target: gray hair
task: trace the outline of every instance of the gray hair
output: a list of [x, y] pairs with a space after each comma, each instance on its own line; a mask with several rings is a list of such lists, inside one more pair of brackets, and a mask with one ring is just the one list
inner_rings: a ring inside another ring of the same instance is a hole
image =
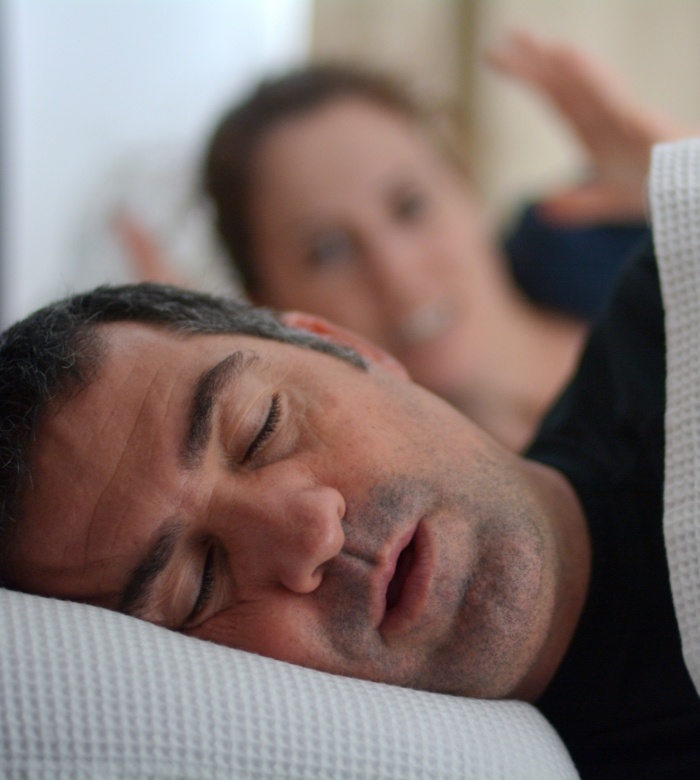
[[37, 438], [41, 414], [52, 400], [67, 400], [89, 384], [98, 372], [107, 347], [95, 327], [103, 323], [134, 322], [161, 327], [183, 334], [210, 334], [223, 333], [248, 335], [312, 349], [341, 358], [360, 368], [367, 367], [362, 358], [353, 350], [324, 340], [313, 334], [284, 325], [273, 312], [230, 297], [218, 297], [165, 285], [140, 284], [115, 287], [106, 286], [62, 300], [43, 308], [9, 328], [0, 338], [0, 532], [19, 521], [19, 503], [31, 476], [29, 450]]

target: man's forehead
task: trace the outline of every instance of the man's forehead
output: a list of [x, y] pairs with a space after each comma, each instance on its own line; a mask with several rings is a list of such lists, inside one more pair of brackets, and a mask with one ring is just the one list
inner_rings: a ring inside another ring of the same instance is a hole
[[252, 339], [236, 334], [192, 334], [172, 330], [166, 327], [134, 322], [117, 322], [97, 326], [103, 346], [103, 356], [97, 371], [92, 379], [78, 396], [64, 404], [58, 403], [48, 414], [57, 418], [75, 416], [106, 417], [114, 421], [123, 413], [130, 411], [129, 406], [142, 404], [144, 395], [149, 396], [171, 385], [180, 386], [183, 392], [187, 390], [188, 381], [211, 362], [218, 351], [253, 347]]
[[[241, 374], [260, 364], [259, 351], [264, 351], [266, 366], [274, 359], [265, 340], [238, 334], [188, 334], [142, 323], [122, 322], [99, 325], [103, 348], [98, 369], [81, 391], [67, 398], [59, 398], [48, 405], [39, 423], [37, 436], [29, 458], [37, 478], [35, 488], [55, 480], [55, 474], [68, 471], [74, 480], [79, 474], [83, 489], [106, 478], [109, 468], [119, 468], [118, 454], [122, 451], [131, 464], [137, 459], [155, 458], [176, 450], [187, 420], [197, 382], [205, 373], [222, 360], [239, 352], [251, 359], [241, 361]], [[286, 351], [280, 361], [286, 365], [292, 358]], [[274, 345], [284, 349], [287, 345]]]
[[[22, 519], [17, 528], [17, 540], [27, 556], [42, 562], [51, 570], [80, 573], [79, 561], [93, 560], [88, 548], [108, 548], [133, 521], [126, 513], [134, 513], [144, 503], [159, 503], [164, 510], [169, 510], [169, 494], [177, 487], [162, 476], [163, 470], [153, 468], [153, 463], [164, 463], [177, 455], [195, 378], [221, 356], [244, 346], [251, 348], [251, 338], [226, 334], [191, 336], [136, 323], [117, 323], [99, 327], [106, 348], [96, 375], [81, 392], [50, 404], [42, 418], [30, 456], [32, 480], [22, 502]], [[138, 494], [133, 476], [148, 475], [148, 491]], [[104, 515], [116, 520], [108, 525], [99, 521]], [[210, 356], [206, 345], [214, 347]]]
[[219, 332], [211, 333], [183, 331], [172, 329], [164, 325], [135, 322], [118, 322], [98, 325], [98, 332], [104, 343], [104, 357], [96, 377], [98, 383], [106, 378], [108, 386], [116, 375], [126, 373], [131, 381], [144, 381], [149, 375], [158, 373], [165, 379], [164, 371], [170, 369], [174, 377], [183, 381], [202, 370], [225, 354], [229, 354], [240, 350], [253, 355], [264, 353], [266, 362], [287, 366], [293, 364], [295, 356], [300, 357], [299, 348], [293, 345], [247, 334]]
[[[105, 348], [99, 369], [82, 391], [66, 399], [58, 399], [48, 407], [39, 425], [38, 434], [30, 458], [37, 471], [47, 473], [61, 468], [60, 450], [70, 455], [72, 461], [80, 464], [85, 484], [98, 479], [100, 471], [110, 468], [110, 453], [120, 447], [132, 458], [138, 458], [142, 449], [144, 457], [156, 457], [164, 447], [173, 449], [174, 440], [159, 441], [166, 429], [174, 436], [186, 422], [183, 417], [189, 408], [197, 379], [221, 359], [240, 350], [251, 356], [257, 355], [257, 339], [237, 334], [186, 334], [160, 327], [128, 322], [107, 324], [99, 327]], [[246, 367], [256, 364], [253, 360], [242, 363]]]
[[133, 354], [155, 348], [166, 348], [175, 351], [187, 351], [194, 343], [225, 340], [235, 343], [248, 343], [259, 340], [255, 337], [234, 333], [219, 332], [209, 333], [180, 330], [164, 324], [133, 321], [118, 321], [98, 324], [95, 330], [105, 339], [108, 353], [118, 354], [125, 352]]

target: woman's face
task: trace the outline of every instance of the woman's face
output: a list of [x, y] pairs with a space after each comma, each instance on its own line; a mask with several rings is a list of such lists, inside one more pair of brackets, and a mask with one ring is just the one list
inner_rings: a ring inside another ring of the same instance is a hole
[[254, 184], [251, 201], [251, 227], [258, 279], [257, 302], [283, 309], [297, 309], [321, 315], [374, 341], [404, 362], [415, 380], [448, 397], [457, 398], [479, 368], [479, 357], [488, 341], [488, 310], [493, 304], [501, 278], [480, 214], [462, 174], [452, 169], [423, 133], [402, 116], [361, 98], [340, 98], [314, 111], [284, 122], [264, 139], [254, 159]]

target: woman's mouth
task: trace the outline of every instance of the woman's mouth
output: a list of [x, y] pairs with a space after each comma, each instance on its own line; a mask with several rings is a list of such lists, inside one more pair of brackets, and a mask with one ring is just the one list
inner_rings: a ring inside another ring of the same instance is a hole
[[397, 340], [400, 347], [406, 348], [419, 345], [430, 341], [438, 337], [451, 328], [455, 322], [457, 317], [454, 307], [446, 303], [433, 303], [417, 309], [402, 322], [397, 331]]

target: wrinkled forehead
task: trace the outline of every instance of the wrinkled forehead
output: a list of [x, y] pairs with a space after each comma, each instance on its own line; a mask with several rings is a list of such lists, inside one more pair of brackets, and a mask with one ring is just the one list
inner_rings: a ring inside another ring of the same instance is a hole
[[[32, 474], [47, 479], [54, 473], [65, 469], [64, 460], [59, 454], [70, 455], [72, 477], [85, 485], [101, 471], [118, 470], [117, 453], [152, 455], [160, 449], [158, 442], [170, 426], [165, 423], [178, 418], [189, 404], [193, 385], [202, 372], [226, 355], [239, 351], [256, 356], [262, 344], [268, 361], [272, 359], [264, 342], [254, 337], [231, 334], [188, 334], [157, 326], [126, 322], [99, 325], [96, 329], [101, 345], [99, 360], [85, 385], [77, 392], [48, 404], [40, 419], [36, 439], [29, 453]], [[293, 352], [283, 356], [286, 362], [293, 360]]]
[[[186, 421], [184, 411], [189, 407], [191, 387], [198, 373], [221, 355], [258, 341], [245, 336], [215, 335], [186, 336], [163, 329], [129, 323], [100, 326], [104, 347], [97, 371], [79, 392], [49, 404], [40, 420], [37, 435], [29, 453], [30, 479], [20, 503], [20, 519], [14, 531], [7, 559], [17, 558], [26, 572], [41, 571], [45, 582], [16, 585], [39, 593], [43, 589], [55, 595], [71, 596], [57, 580], [49, 587], [52, 576], [62, 575], [68, 589], [72, 569], [76, 577], [86, 561], [95, 559], [89, 551], [116, 548], [126, 551], [144, 541], [133, 532], [138, 519], [132, 516], [140, 506], [146, 512], [151, 501], [168, 511], [169, 496], [178, 492], [152, 464], [165, 463], [178, 452]], [[148, 475], [148, 492], [137, 484], [139, 475]], [[107, 524], [99, 520], [107, 515], [114, 521]]]

